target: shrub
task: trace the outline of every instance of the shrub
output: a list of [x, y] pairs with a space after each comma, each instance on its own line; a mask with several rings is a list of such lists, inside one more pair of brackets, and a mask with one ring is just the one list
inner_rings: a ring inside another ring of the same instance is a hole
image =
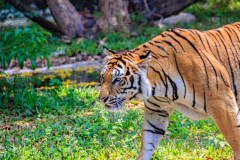
[[36, 67], [36, 63], [35, 59], [39, 57], [42, 61], [42, 55], [47, 61], [48, 69], [50, 66], [49, 57], [47, 49], [42, 47], [44, 43], [48, 43], [47, 39], [45, 38], [50, 37], [52, 37], [50, 33], [46, 31], [39, 31], [35, 29], [24, 28], [26, 29], [11, 30], [5, 33], [2, 42], [0, 42], [0, 63], [2, 68], [5, 69], [6, 67], [6, 62], [9, 66], [10, 64], [12, 59], [17, 59], [20, 67], [23, 68], [25, 60], [30, 59], [32, 68], [34, 71]]

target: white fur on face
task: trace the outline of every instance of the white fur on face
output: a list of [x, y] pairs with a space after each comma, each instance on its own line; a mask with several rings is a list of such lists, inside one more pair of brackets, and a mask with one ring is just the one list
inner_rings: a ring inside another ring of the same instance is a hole
[[108, 66], [106, 65], [105, 65], [102, 70], [101, 72], [101, 76], [102, 74], [103, 76], [106, 71]]

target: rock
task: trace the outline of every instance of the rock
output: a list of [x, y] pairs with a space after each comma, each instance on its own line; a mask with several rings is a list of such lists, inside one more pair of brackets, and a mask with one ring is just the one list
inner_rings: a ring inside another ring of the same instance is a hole
[[168, 26], [164, 24], [163, 25], [162, 20], [157, 21], [153, 22], [154, 25], [160, 28], [162, 28]]
[[63, 43], [67, 44], [71, 44], [72, 43], [71, 40], [68, 39], [63, 41], [65, 42]]
[[169, 26], [175, 25], [179, 22], [184, 23], [188, 23], [195, 22], [196, 20], [195, 16], [189, 13], [181, 13], [178, 15], [174, 15], [169, 17], [162, 20], [162, 24], [167, 25], [171, 25]]
[[58, 51], [60, 52], [53, 52], [53, 55], [56, 57], [60, 55], [62, 55], [66, 52], [62, 51]]
[[101, 58], [101, 56], [93, 55], [93, 57], [96, 61], [97, 60]]
[[138, 37], [140, 35], [137, 31], [133, 31], [130, 36], [131, 37]]
[[7, 19], [14, 19], [15, 18], [14, 14], [10, 13], [7, 15]]
[[61, 38], [67, 40], [70, 38], [66, 35], [62, 35]]
[[17, 27], [24, 26], [22, 27], [27, 27], [29, 24], [30, 23], [27, 18], [23, 18], [25, 19], [12, 19], [14, 20], [10, 19], [9, 19], [5, 21], [2, 23], [0, 23], [0, 27], [3, 26], [8, 27], [12, 26]]
[[75, 61], [76, 59], [76, 57], [71, 57], [68, 59]]

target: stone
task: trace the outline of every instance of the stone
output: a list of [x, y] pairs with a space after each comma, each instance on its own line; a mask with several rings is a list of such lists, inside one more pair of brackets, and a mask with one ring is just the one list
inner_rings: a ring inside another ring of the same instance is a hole
[[171, 16], [162, 20], [162, 24], [171, 26], [174, 25], [175, 25], [180, 22], [183, 23], [189, 23], [194, 22], [196, 21], [196, 17], [193, 15], [189, 13], [179, 13], [181, 14]]

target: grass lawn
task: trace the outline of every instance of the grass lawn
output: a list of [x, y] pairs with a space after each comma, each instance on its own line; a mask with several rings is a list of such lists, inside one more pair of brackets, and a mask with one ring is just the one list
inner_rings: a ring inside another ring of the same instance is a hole
[[[43, 91], [34, 90], [30, 91], [23, 89], [11, 94], [12, 98], [7, 95], [2, 95], [2, 101], [0, 112], [0, 159], [98, 159], [135, 159], [140, 150], [140, 141], [143, 110], [142, 106], [131, 110], [132, 107], [128, 107], [116, 113], [111, 114], [105, 111], [102, 106], [97, 101], [98, 91], [83, 87], [77, 88], [59, 87], [58, 89]], [[206, 157], [217, 159], [223, 158], [226, 159], [233, 158], [233, 153], [230, 147], [225, 141], [217, 128], [210, 119], [202, 121], [193, 121], [183, 116], [178, 112], [174, 112], [170, 119], [169, 127], [164, 137], [159, 146], [154, 153], [153, 159], [206, 159]], [[138, 105], [142, 102], [131, 102]]]

